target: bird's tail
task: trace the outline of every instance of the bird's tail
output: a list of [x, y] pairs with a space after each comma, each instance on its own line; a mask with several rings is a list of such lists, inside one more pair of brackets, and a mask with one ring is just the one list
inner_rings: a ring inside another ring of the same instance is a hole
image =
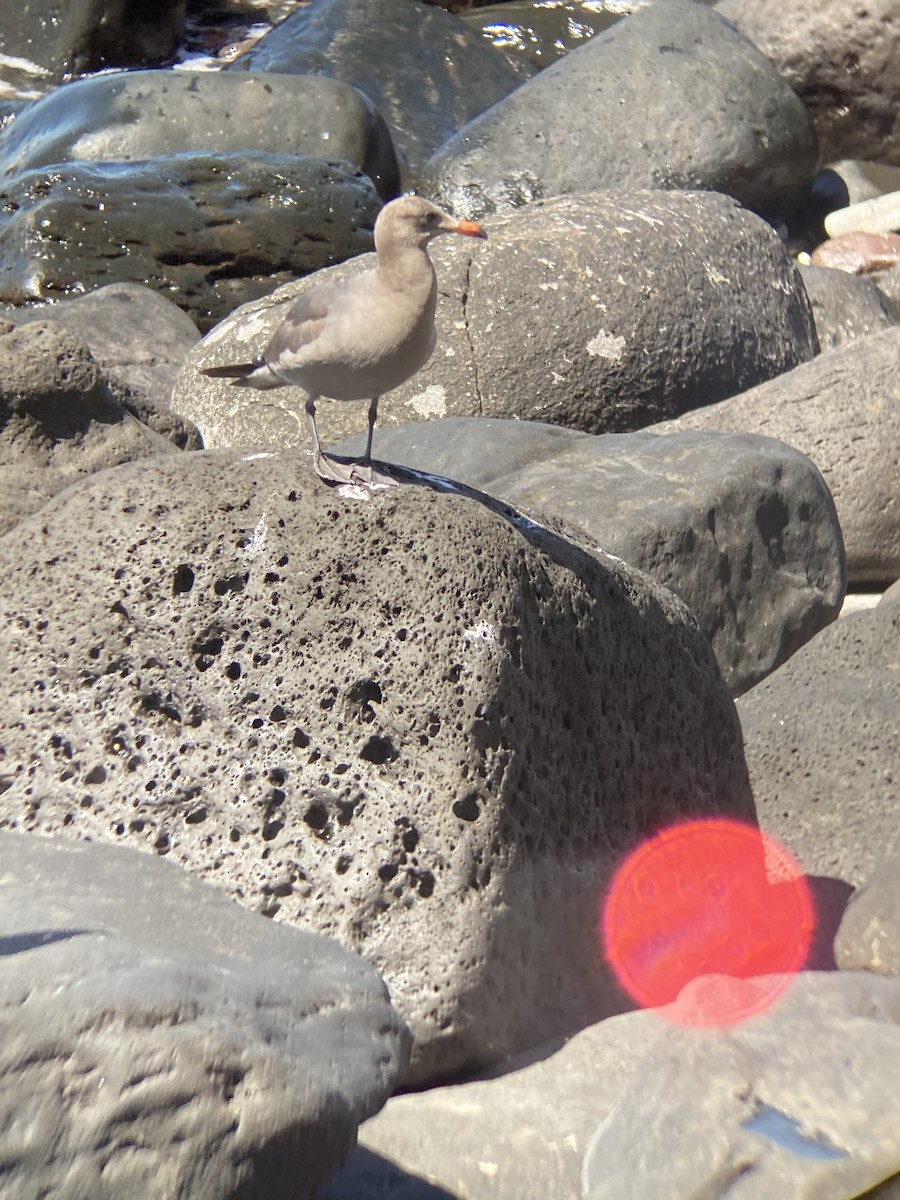
[[199, 373], [207, 377], [231, 379], [233, 386], [251, 387], [259, 389], [272, 388], [283, 386], [285, 382], [274, 374], [264, 360], [259, 359], [246, 363], [198, 368]]

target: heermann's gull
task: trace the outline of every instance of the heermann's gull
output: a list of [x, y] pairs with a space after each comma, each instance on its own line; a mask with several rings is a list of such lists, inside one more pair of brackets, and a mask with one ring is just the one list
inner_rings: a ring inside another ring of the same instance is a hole
[[[435, 346], [436, 275], [426, 247], [432, 238], [445, 232], [483, 238], [487, 236], [475, 221], [457, 220], [418, 196], [404, 196], [384, 206], [373, 228], [378, 264], [356, 277], [323, 282], [301, 295], [293, 304], [260, 357], [248, 363], [200, 369], [205, 376], [231, 378], [235, 385], [266, 389], [297, 385], [305, 391], [316, 473], [326, 482], [389, 486], [395, 481], [374, 471], [370, 460], [379, 396], [403, 384], [427, 362]], [[316, 401], [321, 397], [342, 400], [369, 400], [367, 449], [362, 461], [344, 464], [328, 457], [321, 449], [315, 421]]]

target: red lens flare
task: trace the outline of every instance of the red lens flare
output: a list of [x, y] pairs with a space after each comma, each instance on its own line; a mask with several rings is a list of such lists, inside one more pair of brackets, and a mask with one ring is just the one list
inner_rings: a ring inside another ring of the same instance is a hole
[[662, 1015], [684, 1024], [718, 1026], [734, 1024], [770, 1007], [805, 963], [814, 926], [813, 907], [808, 883], [794, 858], [780, 844], [757, 829], [726, 818], [680, 823], [653, 836], [630, 854], [615, 875], [601, 915], [604, 952], [623, 988], [644, 1008], [671, 1004], [687, 984], [699, 976], [717, 975], [741, 979], [766, 976], [752, 988], [714, 987], [692, 989], [690, 1004], [675, 1005]]

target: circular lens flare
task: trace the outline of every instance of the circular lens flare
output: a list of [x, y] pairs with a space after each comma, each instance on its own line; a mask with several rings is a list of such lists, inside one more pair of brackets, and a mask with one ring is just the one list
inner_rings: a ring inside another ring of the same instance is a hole
[[733, 979], [755, 978], [754, 987], [714, 986], [690, 989], [690, 1003], [674, 1005], [662, 1015], [688, 1025], [732, 1025], [771, 1006], [806, 960], [814, 924], [812, 901], [808, 883], [793, 857], [779, 843], [756, 828], [723, 818], [686, 822], [661, 831], [634, 850], [616, 872], [602, 910], [602, 935], [605, 955], [622, 986], [642, 1007], [668, 1006], [691, 981], [701, 976], [724, 976]]

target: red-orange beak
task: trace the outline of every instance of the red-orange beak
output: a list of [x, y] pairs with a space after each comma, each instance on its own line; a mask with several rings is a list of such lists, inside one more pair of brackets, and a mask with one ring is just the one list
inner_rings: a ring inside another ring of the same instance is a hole
[[467, 220], [459, 220], [452, 229], [453, 232], [467, 236], [487, 239], [487, 235], [478, 222]]

